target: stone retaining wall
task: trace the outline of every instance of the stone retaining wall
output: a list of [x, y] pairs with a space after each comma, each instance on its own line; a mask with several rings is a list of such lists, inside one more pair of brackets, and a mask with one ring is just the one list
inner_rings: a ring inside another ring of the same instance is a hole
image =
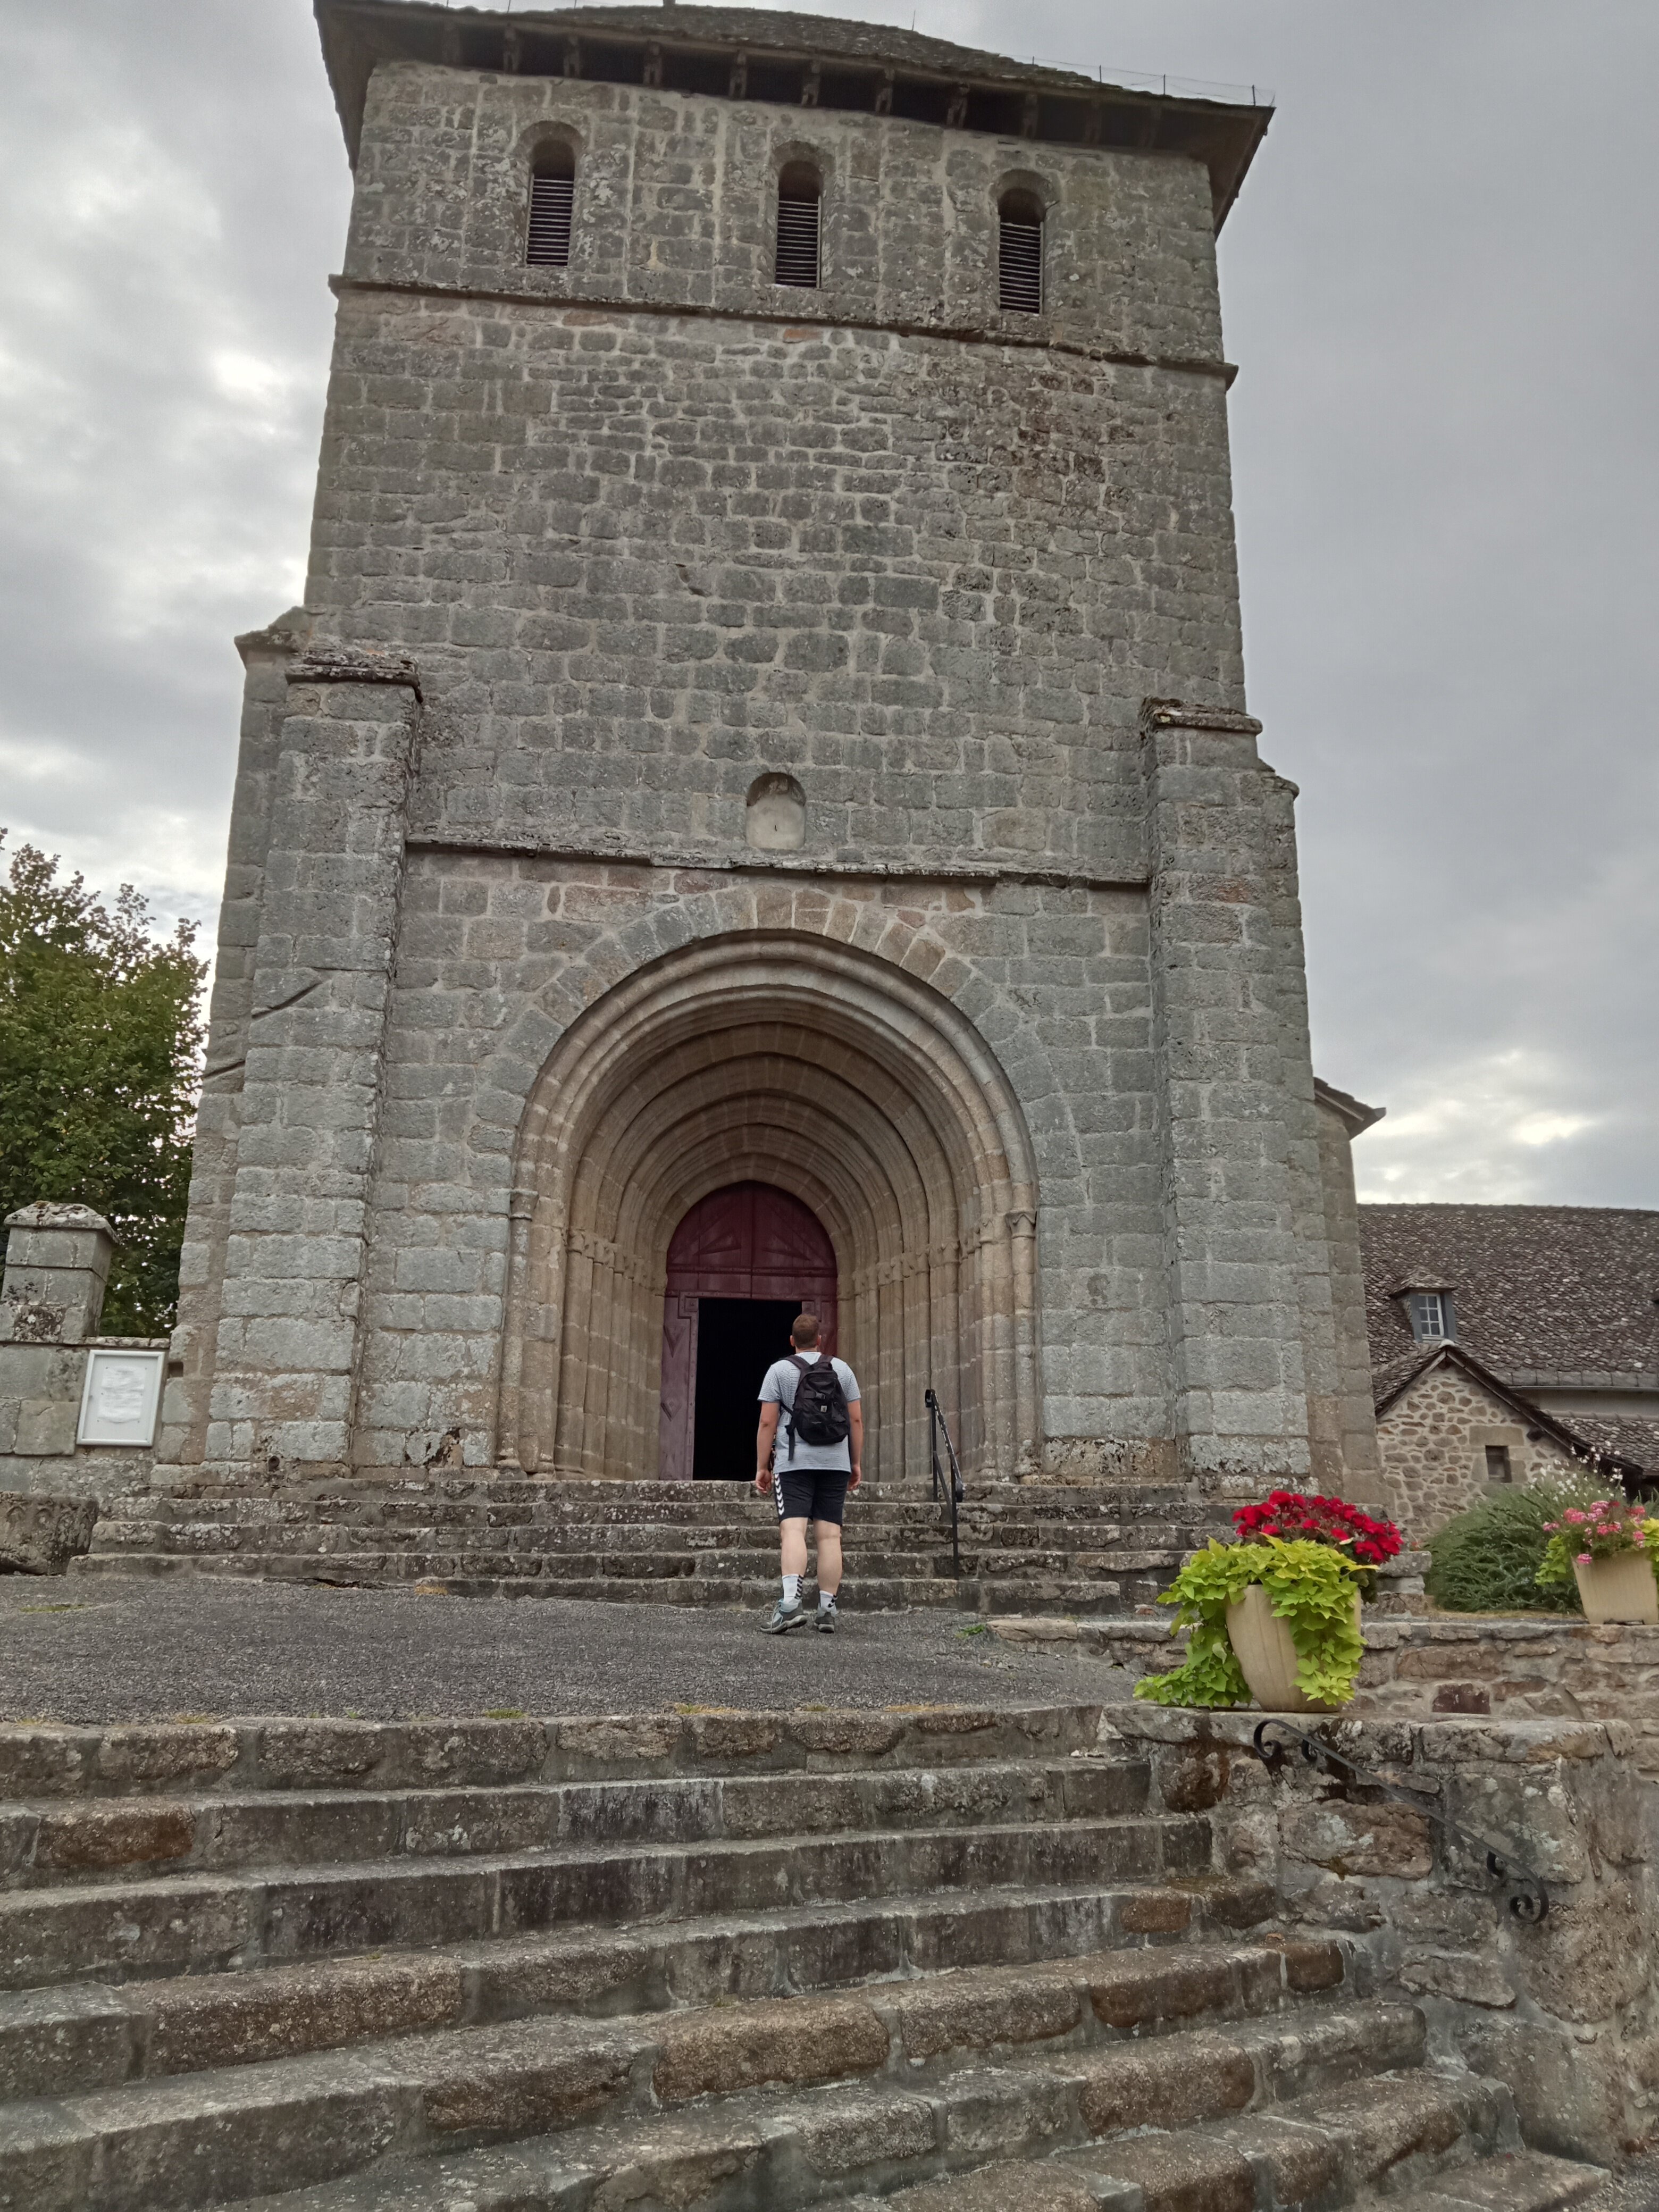
[[[1422, 1813], [1360, 1783], [1330, 1780], [1295, 1757], [1269, 1765], [1251, 1747], [1259, 1713], [1206, 1714], [1129, 1704], [1113, 1717], [1121, 1736], [1152, 1751], [1158, 1789], [1167, 1808], [1212, 1811], [1220, 1866], [1273, 1885], [1287, 1926], [1335, 1935], [1355, 1948], [1377, 1992], [1422, 2005], [1437, 2058], [1509, 2082], [1529, 2144], [1610, 2161], [1650, 2135], [1659, 2114], [1653, 1955], [1659, 1923], [1652, 1878], [1654, 1796], [1634, 1769], [1632, 1730], [1616, 1722], [1455, 1720], [1307, 1722], [1335, 1749], [1421, 1800]], [[1437, 1831], [1437, 1812], [1485, 1840], [1502, 1844], [1544, 1878], [1549, 1910], [1534, 1925], [1514, 1916], [1483, 1858]]]
[[[1634, 1759], [1644, 1773], [1659, 1778], [1659, 1628], [1589, 1623], [1570, 1616], [1373, 1618], [1368, 1611], [1364, 1622], [1366, 1649], [1352, 1713], [1401, 1719], [1425, 1719], [1442, 1715], [1620, 1721], [1631, 1724]], [[1033, 1618], [994, 1621], [993, 1630], [1006, 1641], [1069, 1649], [1111, 1669], [1100, 1694], [1127, 1697], [1144, 1674], [1168, 1671], [1179, 1662], [1180, 1649], [1165, 1619], [1145, 1618], [1097, 1621]]]

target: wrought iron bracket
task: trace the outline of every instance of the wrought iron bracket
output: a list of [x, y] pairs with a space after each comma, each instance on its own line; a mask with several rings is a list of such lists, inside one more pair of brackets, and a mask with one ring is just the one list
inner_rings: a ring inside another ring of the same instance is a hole
[[[1272, 1770], [1280, 1766], [1291, 1747], [1312, 1770], [1337, 1780], [1355, 1782], [1417, 1812], [1442, 1833], [1483, 1858], [1490, 1877], [1506, 1889], [1508, 1911], [1517, 1919], [1532, 1926], [1542, 1923], [1549, 1910], [1549, 1897], [1544, 1881], [1507, 1848], [1462, 1827], [1417, 1793], [1402, 1788], [1285, 1721], [1270, 1716], [1257, 1725], [1253, 1738], [1256, 1755]], [[1274, 1743], [1268, 1739], [1275, 1732], [1288, 1741]]]

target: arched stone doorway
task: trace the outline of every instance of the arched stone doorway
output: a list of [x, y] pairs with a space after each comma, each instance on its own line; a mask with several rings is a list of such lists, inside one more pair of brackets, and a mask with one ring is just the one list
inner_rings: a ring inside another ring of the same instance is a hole
[[659, 1474], [663, 1305], [672, 1236], [697, 1201], [738, 1182], [765, 1182], [794, 1194], [825, 1228], [838, 1261], [839, 1349], [858, 1370], [866, 1401], [866, 1472], [882, 1483], [927, 1480], [926, 1389], [931, 1383], [952, 1416], [968, 1471], [1012, 1476], [1040, 1464], [1036, 1296], [1036, 1172], [1019, 1103], [986, 1042], [943, 994], [867, 951], [794, 932], [750, 932], [696, 943], [628, 974], [571, 1024], [535, 1083], [517, 1144], [498, 1458], [535, 1473], [640, 1479]]
[[752, 1474], [752, 1443], [759, 1384], [767, 1367], [787, 1351], [787, 1330], [798, 1312], [808, 1309], [820, 1315], [825, 1350], [836, 1350], [837, 1271], [834, 1248], [820, 1221], [799, 1199], [774, 1185], [747, 1181], [711, 1193], [691, 1207], [675, 1231], [668, 1249], [661, 1361], [659, 1474], [665, 1480], [738, 1478]]

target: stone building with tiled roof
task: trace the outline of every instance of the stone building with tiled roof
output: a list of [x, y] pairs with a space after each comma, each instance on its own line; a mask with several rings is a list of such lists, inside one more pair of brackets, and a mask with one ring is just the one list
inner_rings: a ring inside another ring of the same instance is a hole
[[1629, 1485], [1659, 1477], [1659, 1211], [1585, 1207], [1439, 1204], [1359, 1206], [1367, 1319], [1382, 1469], [1418, 1534], [1474, 1501], [1491, 1482], [1523, 1482], [1589, 1463]]

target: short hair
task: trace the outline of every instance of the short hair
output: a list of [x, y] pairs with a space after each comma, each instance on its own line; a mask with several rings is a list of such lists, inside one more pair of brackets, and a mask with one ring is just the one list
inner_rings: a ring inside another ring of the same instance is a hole
[[820, 1334], [820, 1320], [816, 1314], [804, 1311], [797, 1316], [791, 1330], [792, 1340], [798, 1348], [804, 1349], [817, 1344]]

